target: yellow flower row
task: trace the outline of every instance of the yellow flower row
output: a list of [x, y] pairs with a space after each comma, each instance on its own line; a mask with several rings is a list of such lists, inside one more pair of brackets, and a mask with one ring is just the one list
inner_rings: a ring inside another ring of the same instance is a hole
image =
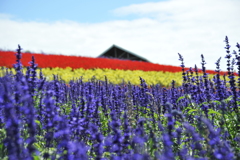
[[182, 80], [181, 73], [160, 72], [154, 71], [147, 71], [149, 72], [138, 70], [124, 70], [102, 69], [90, 69], [86, 70], [81, 68], [73, 70], [73, 72], [71, 68], [62, 69], [62, 68], [46, 68], [42, 69], [43, 74], [50, 80], [54, 79], [53, 78], [52, 74], [56, 74], [60, 76], [64, 81], [69, 82], [69, 81], [74, 79], [78, 79], [82, 77], [84, 82], [88, 81], [94, 77], [98, 80], [105, 80], [105, 76], [107, 77], [108, 81], [114, 84], [119, 84], [123, 82], [132, 82], [130, 83], [136, 85], [140, 84], [140, 80], [139, 77], [143, 78], [146, 82], [148, 84], [161, 84], [165, 86], [169, 86], [173, 78], [177, 83], [179, 86], [182, 82]]
[[[180, 72], [174, 73], [170, 72], [156, 71], [152, 71], [130, 70], [124, 70], [102, 69], [83, 69], [81, 68], [73, 70], [69, 67], [68, 67], [64, 69], [62, 68], [43, 68], [42, 71], [43, 75], [48, 79], [46, 80], [53, 80], [53, 74], [58, 76], [67, 83], [71, 80], [76, 80], [82, 77], [84, 82], [86, 82], [94, 78], [98, 80], [105, 80], [105, 76], [107, 77], [108, 81], [114, 84], [119, 84], [123, 82], [127, 83], [130, 82], [131, 84], [138, 85], [140, 84], [140, 80], [139, 77], [143, 78], [146, 82], [147, 84], [151, 85], [160, 84], [167, 87], [171, 85], [172, 80], [176, 80], [176, 85], [181, 85], [182, 83], [182, 73]], [[16, 71], [12, 68], [13, 69], [8, 69], [14, 73]], [[22, 72], [26, 73], [26, 68], [24, 68]], [[37, 69], [38, 76], [40, 71], [38, 70]], [[209, 78], [214, 77], [211, 74]], [[2, 75], [2, 71], [0, 71], [0, 75]]]

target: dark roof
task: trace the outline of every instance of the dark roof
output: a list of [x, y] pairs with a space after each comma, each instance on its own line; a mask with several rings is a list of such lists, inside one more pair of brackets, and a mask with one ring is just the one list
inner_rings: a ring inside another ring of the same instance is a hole
[[97, 57], [113, 58], [123, 59], [132, 60], [138, 61], [151, 62], [147, 60], [147, 59], [140, 56], [127, 50], [120, 47], [116, 45], [112, 45], [111, 47]]

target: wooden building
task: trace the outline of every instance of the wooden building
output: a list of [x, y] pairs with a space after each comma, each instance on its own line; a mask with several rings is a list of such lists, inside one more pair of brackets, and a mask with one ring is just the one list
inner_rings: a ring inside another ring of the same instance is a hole
[[112, 45], [111, 47], [97, 57], [110, 58], [112, 58], [123, 59], [136, 61], [151, 62], [147, 60], [147, 59], [140, 56], [136, 54], [126, 50], [127, 49], [124, 49], [116, 45]]

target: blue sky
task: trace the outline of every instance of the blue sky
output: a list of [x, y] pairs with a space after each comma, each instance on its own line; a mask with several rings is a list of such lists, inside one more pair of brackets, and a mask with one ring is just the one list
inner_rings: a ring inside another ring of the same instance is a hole
[[28, 0], [0, 0], [0, 12], [3, 13], [13, 15], [12, 19], [16, 20], [29, 21], [47, 22], [67, 20], [74, 21], [82, 23], [94, 23], [106, 21], [127, 19], [131, 20], [138, 17], [137, 15], [131, 15], [123, 17], [115, 15], [112, 11], [117, 8], [129, 5], [150, 2], [159, 2], [159, 0], [150, 0], [152, 1], [144, 0], [122, 0], [118, 1], [108, 0], [67, 0], [69, 1], [63, 0], [42, 0], [38, 1]]
[[224, 49], [225, 45], [223, 41], [226, 35], [229, 37], [230, 43], [232, 45], [231, 50], [237, 50], [236, 43], [240, 41], [239, 18], [240, 12], [239, 8], [240, 4], [240, 0], [152, 0], [123, 0], [119, 1], [101, 0], [70, 0], [66, 1], [60, 0], [43, 0], [39, 1], [21, 0], [0, 0], [0, 49], [7, 50], [15, 50], [19, 43], [24, 50], [29, 50], [36, 53], [73, 55], [81, 56], [96, 57], [114, 44], [141, 56], [154, 63], [173, 65], [179, 65], [178, 52], [183, 55], [186, 66], [193, 67], [196, 63], [200, 68], [201, 64], [201, 53], [205, 56], [207, 69], [215, 69], [215, 63], [219, 57], [222, 57], [222, 70], [226, 70], [226, 63], [224, 58], [226, 54]]

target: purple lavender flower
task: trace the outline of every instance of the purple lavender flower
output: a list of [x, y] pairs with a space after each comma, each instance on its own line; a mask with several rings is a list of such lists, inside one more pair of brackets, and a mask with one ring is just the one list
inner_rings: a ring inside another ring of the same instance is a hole
[[[227, 64], [228, 76], [230, 80], [229, 82], [230, 84], [230, 88], [233, 94], [232, 93], [233, 99], [234, 111], [236, 112], [238, 116], [237, 117], [238, 121], [240, 121], [239, 111], [237, 105], [238, 107], [237, 102], [237, 97], [236, 86], [235, 81], [234, 68], [233, 68], [235, 64], [235, 59], [232, 59], [232, 63], [229, 62], [231, 62], [231, 58], [229, 49], [230, 47], [227, 35], [225, 39], [226, 45], [226, 47], [225, 47], [227, 54], [225, 58], [227, 58]], [[239, 129], [240, 129], [240, 127], [236, 127]]]
[[187, 81], [186, 72], [185, 74], [185, 69], [184, 60], [181, 54], [179, 53], [178, 52], [179, 58], [180, 62], [181, 60], [181, 65], [180, 66], [182, 67], [182, 71], [183, 83], [185, 84]]
[[4, 92], [3, 97], [4, 100], [3, 105], [4, 119], [5, 123], [6, 137], [4, 141], [4, 145], [6, 146], [9, 160], [22, 159], [27, 158], [28, 156], [28, 154], [24, 155], [23, 153], [26, 153], [26, 151], [24, 147], [24, 141], [22, 137], [21, 138], [22, 122], [21, 120], [17, 114], [16, 110], [15, 101], [11, 94], [13, 92], [9, 86], [9, 83], [4, 83], [2, 88]]
[[166, 133], [164, 133], [163, 136], [163, 141], [164, 149], [162, 154], [160, 158], [160, 159], [167, 160], [172, 160], [176, 159], [174, 157], [173, 149], [172, 148], [173, 142], [171, 140], [170, 136]]
[[210, 145], [211, 149], [211, 150], [206, 151], [209, 152], [213, 154], [214, 158], [219, 159], [223, 159], [221, 160], [228, 159], [230, 160], [234, 158], [234, 154], [233, 154], [231, 146], [227, 143], [229, 142], [220, 139], [220, 130], [215, 130], [212, 124], [206, 119], [202, 117], [200, 117], [199, 120], [204, 123], [207, 127], [209, 133], [208, 136], [208, 144]]
[[95, 159], [97, 160], [101, 160], [103, 155], [104, 149], [104, 142], [103, 144], [104, 137], [99, 130], [97, 126], [91, 123], [89, 123], [88, 126], [89, 126], [87, 131], [86, 132], [90, 135], [91, 139], [91, 141], [93, 144], [91, 148], [91, 152], [92, 150], [95, 154]]
[[44, 154], [44, 156], [43, 157], [47, 159], [48, 158], [50, 157], [49, 149], [52, 147], [54, 147], [54, 137], [55, 127], [53, 126], [57, 125], [58, 121], [57, 123], [58, 120], [56, 119], [58, 114], [57, 113], [55, 103], [54, 99], [51, 97], [52, 93], [52, 91], [48, 91], [44, 100], [44, 106], [45, 104], [44, 113], [45, 117], [44, 121], [43, 128], [46, 132], [45, 136], [44, 134], [45, 142], [45, 147], [47, 150]]
[[206, 151], [204, 150], [203, 149], [203, 145], [202, 147], [201, 141], [202, 141], [205, 139], [202, 137], [197, 133], [195, 128], [188, 123], [186, 121], [183, 125], [185, 128], [186, 129], [186, 133], [189, 133], [191, 135], [192, 139], [190, 143], [191, 143], [192, 155], [193, 158], [196, 155], [202, 157], [204, 157]]
[[29, 72], [30, 76], [29, 74], [28, 82], [30, 86], [30, 91], [32, 95], [32, 97], [35, 93], [36, 86], [37, 80], [37, 75], [36, 70], [38, 67], [36, 66], [39, 66], [35, 63], [35, 59], [33, 55], [32, 57], [32, 61], [28, 63], [32, 66], [28, 67], [28, 71], [26, 72]]
[[229, 44], [228, 37], [226, 35], [224, 42], [226, 42], [226, 47], [225, 48], [227, 53], [229, 54], [230, 53], [229, 49], [231, 46]]
[[214, 77], [213, 81], [214, 80], [217, 92], [217, 96], [216, 99], [220, 101], [224, 99], [225, 95], [224, 97], [224, 89], [225, 89], [223, 85], [222, 84], [222, 80], [220, 80], [220, 63], [221, 57], [220, 57], [215, 64], [216, 64], [216, 70], [215, 70], [217, 73]]
[[80, 142], [70, 142], [72, 141], [68, 142], [67, 146], [69, 153], [70, 153], [66, 159], [71, 160], [89, 160], [89, 155], [88, 157], [87, 152], [89, 148], [84, 143]]
[[130, 144], [130, 140], [131, 134], [130, 130], [131, 130], [128, 120], [127, 114], [128, 113], [124, 112], [123, 119], [124, 119], [124, 123], [123, 125], [124, 129], [123, 144], [123, 151], [126, 152], [127, 152], [128, 148], [128, 147]]
[[203, 77], [204, 81], [204, 85], [205, 89], [204, 87], [204, 92], [206, 96], [207, 100], [207, 102], [209, 102], [211, 98], [211, 95], [209, 91], [209, 87], [208, 74], [206, 73], [206, 69], [205, 64], [206, 64], [203, 54], [201, 55], [202, 61], [201, 65], [202, 64]]
[[17, 73], [21, 72], [22, 70], [22, 65], [21, 60], [22, 56], [21, 51], [22, 49], [19, 44], [18, 47], [16, 55], [16, 64], [13, 65]]
[[59, 154], [60, 152], [61, 156], [59, 159], [60, 159], [64, 160], [70, 158], [71, 156], [70, 134], [70, 130], [68, 125], [65, 120], [66, 118], [66, 116], [63, 116], [55, 115], [54, 120], [56, 122], [58, 122], [56, 126], [54, 127], [56, 128], [54, 133], [54, 137], [58, 143], [57, 148]]
[[144, 144], [147, 140], [147, 136], [146, 138], [144, 127], [145, 119], [142, 118], [138, 120], [138, 125], [134, 132], [135, 134], [132, 139], [131, 145], [132, 149], [133, 147], [134, 153], [144, 153]]

